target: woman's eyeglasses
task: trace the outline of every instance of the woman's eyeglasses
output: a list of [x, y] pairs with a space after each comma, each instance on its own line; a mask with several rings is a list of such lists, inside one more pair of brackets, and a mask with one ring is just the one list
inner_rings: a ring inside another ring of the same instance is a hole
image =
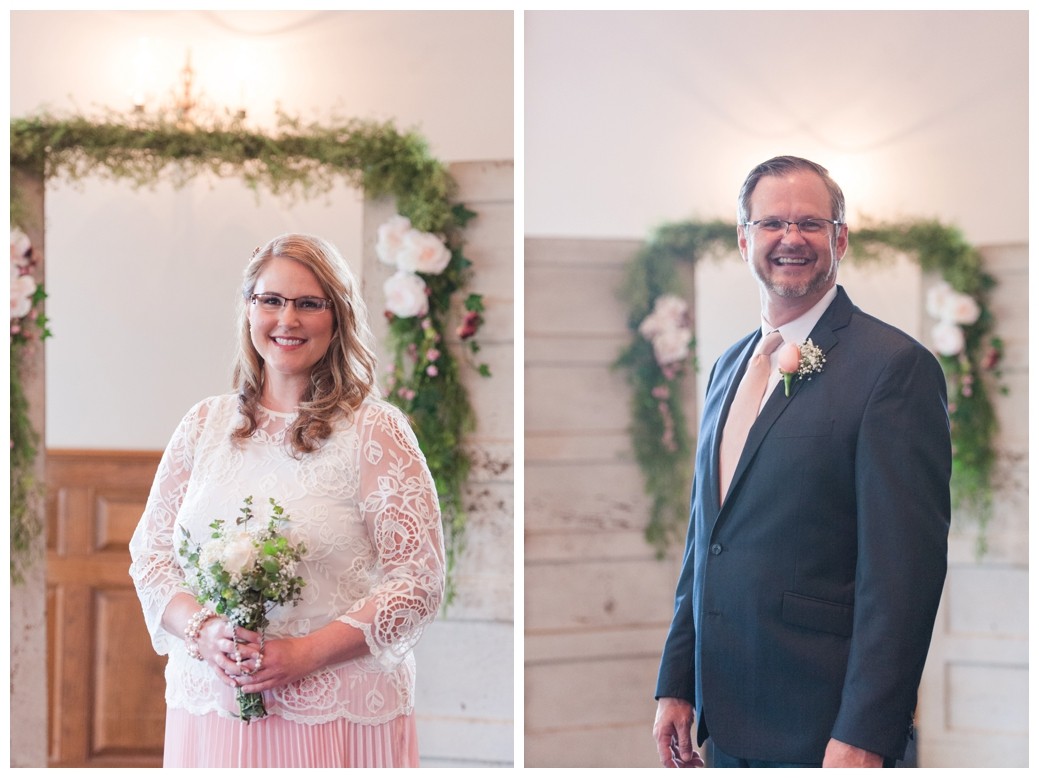
[[289, 298], [273, 293], [251, 294], [250, 301], [265, 312], [274, 313], [280, 312], [289, 302], [293, 303], [297, 312], [301, 314], [316, 314], [333, 307], [333, 301], [323, 298], [311, 296], [307, 296], [296, 298]]

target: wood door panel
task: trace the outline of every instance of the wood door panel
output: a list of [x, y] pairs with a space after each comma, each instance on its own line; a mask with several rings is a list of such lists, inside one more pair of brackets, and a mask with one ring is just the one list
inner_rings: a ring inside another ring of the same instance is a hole
[[[100, 588], [94, 591], [94, 608], [97, 640], [94, 659], [95, 694], [93, 698], [93, 712], [92, 753], [100, 756], [133, 755], [146, 745], [149, 752], [161, 752], [164, 734], [165, 712], [164, 694], [165, 686], [162, 676], [155, 677], [156, 656], [152, 648], [136, 594], [132, 590]], [[166, 662], [160, 659], [160, 671]]]
[[165, 712], [163, 672], [166, 658], [154, 654], [129, 573], [129, 540], [143, 511], [160, 456], [159, 452], [53, 451], [47, 451], [48, 518], [47, 587], [49, 726], [49, 765], [62, 767], [157, 766], [161, 764]]

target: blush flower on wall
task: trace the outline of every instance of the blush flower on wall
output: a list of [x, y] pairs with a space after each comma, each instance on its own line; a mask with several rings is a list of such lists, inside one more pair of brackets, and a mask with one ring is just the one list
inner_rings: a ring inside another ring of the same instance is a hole
[[935, 285], [929, 289], [926, 298], [926, 307], [929, 315], [938, 320], [952, 322], [959, 325], [970, 325], [975, 323], [980, 315], [981, 310], [979, 305], [971, 296], [958, 292], [947, 282], [943, 281]]
[[451, 259], [451, 253], [440, 238], [430, 233], [426, 233], [411, 229], [404, 234], [400, 247], [397, 252], [397, 265], [399, 269], [434, 275], [438, 275], [445, 270]]
[[932, 329], [931, 334], [934, 345], [936, 351], [943, 356], [953, 357], [961, 353], [965, 346], [965, 335], [961, 327], [952, 321], [939, 321]]
[[966, 342], [962, 327], [974, 324], [980, 316], [981, 309], [976, 300], [970, 296], [957, 291], [945, 280], [928, 289], [925, 305], [929, 315], [939, 321], [932, 329], [932, 339], [936, 352], [943, 356], [953, 357], [963, 352]]
[[424, 316], [428, 311], [428, 298], [427, 287], [422, 278], [414, 273], [400, 270], [386, 280], [383, 287], [386, 300], [386, 309], [393, 315], [405, 318]]
[[689, 356], [693, 334], [688, 305], [682, 298], [671, 294], [665, 294], [655, 299], [653, 311], [640, 323], [638, 330], [641, 335], [652, 344], [655, 358], [661, 366], [669, 365], [683, 361]]
[[398, 214], [390, 218], [379, 227], [377, 232], [376, 253], [381, 262], [405, 271], [422, 273], [430, 275], [439, 275], [446, 269], [451, 259], [451, 253], [441, 238], [435, 234], [414, 229], [408, 218]]
[[37, 284], [31, 275], [31, 255], [32, 247], [29, 238], [21, 229], [14, 227], [10, 232], [10, 317], [14, 326], [15, 321], [26, 316], [32, 311]]
[[678, 450], [674, 404], [676, 400], [667, 383], [681, 375], [685, 361], [690, 357], [693, 339], [692, 320], [688, 305], [684, 299], [674, 294], [662, 294], [655, 299], [653, 309], [638, 325], [638, 333], [651, 344], [654, 359], [659, 370], [658, 377], [662, 382], [652, 387], [650, 393], [654, 401], [659, 419], [660, 431], [659, 443], [666, 452], [674, 453]]
[[382, 224], [377, 230], [376, 253], [380, 261], [388, 265], [397, 267], [397, 256], [403, 243], [405, 236], [411, 228], [411, 223], [409, 219], [400, 215], [395, 215]]
[[408, 318], [425, 315], [428, 311], [428, 291], [426, 283], [418, 274], [441, 275], [451, 262], [452, 254], [442, 239], [435, 234], [414, 229], [408, 218], [398, 214], [391, 217], [378, 228], [375, 250], [380, 261], [397, 269], [396, 273], [385, 282], [386, 310], [394, 316]]

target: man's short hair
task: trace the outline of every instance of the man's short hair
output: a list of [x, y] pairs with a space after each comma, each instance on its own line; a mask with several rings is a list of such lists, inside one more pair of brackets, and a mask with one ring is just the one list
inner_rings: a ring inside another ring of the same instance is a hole
[[831, 218], [843, 224], [845, 220], [845, 200], [842, 190], [830, 176], [826, 168], [812, 161], [794, 156], [777, 156], [758, 165], [749, 173], [739, 192], [737, 216], [739, 225], [749, 221], [750, 211], [750, 198], [759, 180], [766, 176], [776, 176], [796, 170], [804, 170], [812, 172], [820, 176], [826, 186], [831, 198]]

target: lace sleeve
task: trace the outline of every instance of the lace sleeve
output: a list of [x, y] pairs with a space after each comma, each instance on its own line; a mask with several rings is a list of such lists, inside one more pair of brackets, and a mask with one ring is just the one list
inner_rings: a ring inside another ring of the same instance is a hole
[[445, 558], [439, 505], [432, 477], [413, 431], [399, 410], [383, 402], [360, 411], [360, 446], [359, 459], [361, 512], [376, 550], [376, 581], [367, 597], [353, 606], [340, 620], [362, 630], [372, 654], [385, 670], [391, 670], [404, 659], [420, 637], [425, 626], [434, 619], [443, 597], [445, 578]]
[[129, 547], [132, 560], [130, 574], [134, 582], [154, 649], [160, 654], [168, 654], [171, 636], [161, 625], [163, 613], [173, 596], [185, 590], [183, 572], [176, 559], [173, 534], [175, 521], [191, 474], [195, 448], [204, 418], [206, 408], [200, 403], [186, 415], [176, 430], [162, 457], [141, 519], [131, 539]]

